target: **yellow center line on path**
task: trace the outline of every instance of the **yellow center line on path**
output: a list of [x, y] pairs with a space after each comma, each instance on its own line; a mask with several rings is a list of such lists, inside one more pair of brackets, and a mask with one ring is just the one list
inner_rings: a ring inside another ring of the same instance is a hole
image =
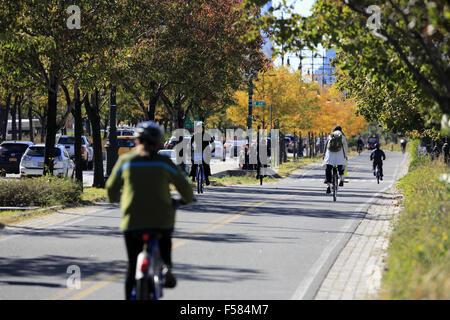
[[122, 273], [118, 273], [118, 274], [113, 275], [97, 283], [91, 287], [85, 290], [84, 290], [68, 299], [69, 300], [79, 300], [84, 298], [85, 297], [98, 290], [117, 279], [126, 275]]
[[[79, 289], [72, 288], [68, 288], [63, 290], [59, 293], [55, 295], [45, 299], [43, 300], [57, 300], [63, 297], [64, 296], [71, 294], [73, 292], [78, 290]], [[81, 283], [81, 287], [85, 287], [93, 281], [108, 273], [105, 271], [94, 274], [84, 280], [82, 279], [80, 285]], [[126, 262], [120, 262], [120, 263], [115, 266], [115, 267], [126, 266]]]
[[[223, 226], [226, 225], [244, 215], [253, 209], [260, 206], [270, 200], [265, 200], [256, 203], [256, 204], [239, 213], [237, 213], [226, 220], [220, 223], [214, 225], [214, 222], [218, 222], [222, 220], [228, 216], [217, 218], [211, 222], [210, 221], [206, 227], [199, 228], [205, 232], [210, 233]], [[122, 273], [118, 273], [109, 277], [105, 279], [69, 298], [69, 300], [77, 300], [82, 299], [85, 297], [102, 288], [115, 280], [126, 275]], [[173, 250], [174, 249], [183, 245], [192, 239], [187, 239], [189, 240], [180, 241], [172, 245]], [[96, 278], [105, 273], [106, 272], [102, 272], [92, 277], [89, 282]], [[61, 297], [75, 289], [67, 289], [71, 291], [62, 293], [57, 296]], [[278, 198], [282, 199], [290, 196], [286, 195]], [[253, 201], [243, 204], [246, 205]]]
[[[206, 233], [210, 233], [217, 229], [218, 228], [227, 224], [237, 219], [252, 209], [257, 207], [268, 201], [269, 200], [265, 200], [258, 203], [257, 203], [246, 210], [240, 213], [238, 213], [229, 218], [223, 222], [217, 224], [212, 226], [212, 227], [203, 231]], [[187, 240], [180, 241], [173, 244], [172, 248], [174, 249], [190, 241], [191, 241], [191, 239], [187, 239]], [[199, 234], [198, 237], [200, 236]]]

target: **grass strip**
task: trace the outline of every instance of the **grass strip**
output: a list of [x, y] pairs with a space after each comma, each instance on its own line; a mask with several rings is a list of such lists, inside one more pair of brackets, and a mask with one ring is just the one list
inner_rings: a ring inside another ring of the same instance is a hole
[[450, 185], [448, 181], [444, 181], [443, 177], [450, 169], [441, 162], [433, 161], [427, 156], [418, 156], [417, 151], [418, 141], [413, 141], [409, 149], [411, 156], [409, 172], [398, 182], [397, 187], [402, 193], [404, 197], [402, 201], [403, 210], [399, 216], [394, 222], [394, 228], [391, 236], [386, 263], [387, 270], [383, 276], [381, 299], [397, 300], [424, 299], [446, 300], [450, 299], [450, 255], [448, 250], [450, 243], [448, 237], [450, 233]]

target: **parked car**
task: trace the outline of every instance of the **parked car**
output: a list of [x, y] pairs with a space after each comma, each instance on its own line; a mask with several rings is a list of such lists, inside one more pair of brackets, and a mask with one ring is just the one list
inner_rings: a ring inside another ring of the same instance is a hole
[[136, 145], [136, 138], [133, 136], [119, 136], [117, 137], [118, 149], [118, 154], [119, 156], [132, 150]]
[[134, 134], [134, 130], [128, 129], [117, 129], [117, 134], [118, 138], [120, 136], [133, 136]]
[[164, 145], [164, 149], [173, 149], [177, 142], [177, 138], [173, 136], [171, 138], [166, 141]]
[[[173, 163], [177, 164], [177, 159], [176, 150], [174, 149], [162, 149], [157, 152], [161, 155], [163, 155], [169, 157], [173, 162]], [[191, 164], [191, 160], [190, 159], [186, 159], [184, 162], [185, 166], [185, 168], [184, 166], [186, 172], [189, 173], [189, 169]]]
[[29, 146], [33, 145], [33, 142], [27, 141], [6, 141], [0, 144], [0, 176], [4, 176], [9, 173], [16, 174], [20, 174], [20, 161], [23, 155]]
[[[93, 149], [85, 136], [82, 136], [82, 145], [81, 149], [82, 154], [83, 168], [90, 170], [93, 168], [93, 153], [94, 155]], [[70, 135], [62, 135], [57, 140], [56, 144], [63, 145], [66, 149], [71, 159], [75, 159], [75, 150], [74, 146], [75, 142], [75, 137]]]
[[[227, 140], [225, 143], [224, 148], [225, 146], [226, 150], [233, 150], [233, 156], [235, 157], [239, 156], [238, 155], [239, 148], [244, 147], [247, 143], [247, 141], [245, 140]], [[232, 151], [228, 151], [226, 152], [230, 152]]]
[[211, 156], [214, 158], [222, 158], [224, 150], [222, 142], [220, 141], [215, 140], [214, 143], [213, 152], [212, 150]]
[[158, 151], [159, 154], [162, 155], [169, 157], [175, 164], [176, 162], [176, 151], [173, 149], [163, 149]]
[[[44, 164], [45, 144], [38, 144], [29, 146], [22, 158], [20, 162], [20, 177], [40, 176], [43, 174]], [[70, 158], [70, 157], [64, 145], [56, 145], [53, 149], [52, 155], [54, 158], [54, 168], [53, 175], [60, 177], [73, 177], [75, 164]]]

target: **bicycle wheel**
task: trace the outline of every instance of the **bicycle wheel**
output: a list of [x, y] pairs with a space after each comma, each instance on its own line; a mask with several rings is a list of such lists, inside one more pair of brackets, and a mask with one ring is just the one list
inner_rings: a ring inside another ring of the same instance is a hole
[[163, 284], [162, 269], [161, 260], [158, 247], [158, 243], [153, 247], [153, 251], [152, 255], [153, 257], [150, 270], [150, 280], [151, 278], [150, 296], [151, 300], [157, 300], [163, 296]]
[[201, 167], [201, 179], [200, 190], [202, 194], [204, 190], [205, 178], [205, 174], [203, 164]]
[[333, 172], [333, 201], [335, 202], [337, 198], [337, 194], [338, 182], [336, 169], [334, 167]]
[[378, 185], [380, 182], [380, 171], [378, 165], [376, 169], [376, 176]]
[[202, 192], [201, 187], [202, 181], [200, 165], [198, 165], [197, 168], [196, 176], [197, 182], [197, 191], [199, 195]]

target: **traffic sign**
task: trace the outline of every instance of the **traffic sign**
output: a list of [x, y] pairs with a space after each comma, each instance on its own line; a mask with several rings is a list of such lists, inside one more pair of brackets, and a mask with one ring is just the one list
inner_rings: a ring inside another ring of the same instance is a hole
[[253, 106], [266, 106], [266, 102], [264, 101], [253, 101]]

